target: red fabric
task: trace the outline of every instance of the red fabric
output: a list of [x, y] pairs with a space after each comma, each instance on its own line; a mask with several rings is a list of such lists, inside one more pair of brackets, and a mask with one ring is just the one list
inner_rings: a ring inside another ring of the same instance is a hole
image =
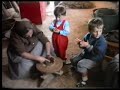
[[[53, 33], [52, 38], [52, 39], [54, 50], [57, 56], [61, 58], [62, 60], [66, 60], [67, 59], [66, 56], [66, 52], [68, 44], [68, 38], [69, 37], [65, 36], [55, 33]], [[59, 27], [56, 27], [56, 22], [54, 26], [58, 29], [61, 30], [63, 30], [63, 26], [65, 21], [64, 19], [62, 23]]]
[[21, 18], [29, 18], [27, 19], [31, 20], [32, 23], [37, 24], [42, 24], [46, 17], [46, 2], [32, 2], [32, 4], [29, 0], [29, 2], [23, 2], [19, 3], [20, 10], [21, 14]]

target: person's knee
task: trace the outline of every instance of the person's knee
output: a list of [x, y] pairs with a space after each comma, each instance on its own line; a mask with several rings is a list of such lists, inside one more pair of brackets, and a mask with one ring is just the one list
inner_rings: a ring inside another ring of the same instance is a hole
[[86, 64], [84, 60], [80, 60], [77, 64], [77, 67], [84, 67]]
[[77, 67], [77, 71], [81, 73], [87, 73], [87, 68], [83, 67]]
[[81, 73], [87, 73], [87, 67], [86, 69], [85, 65], [83, 61], [79, 61], [77, 64], [77, 71]]

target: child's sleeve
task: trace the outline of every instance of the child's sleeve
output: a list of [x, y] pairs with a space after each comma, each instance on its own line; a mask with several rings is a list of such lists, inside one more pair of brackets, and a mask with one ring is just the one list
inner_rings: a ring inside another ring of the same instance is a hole
[[83, 39], [86, 43], [89, 37], [90, 37], [90, 33], [87, 33], [83, 38]]
[[68, 36], [70, 33], [70, 25], [68, 21], [65, 21], [64, 26], [64, 28], [61, 32], [60, 30], [60, 34], [64, 36]]
[[49, 30], [52, 31], [55, 29], [54, 24], [53, 22], [52, 22], [49, 27]]
[[89, 51], [91, 54], [91, 56], [95, 56], [90, 59], [97, 61], [103, 60], [102, 59], [104, 56], [107, 48], [107, 44], [105, 40], [101, 40], [99, 41], [98, 42], [95, 46], [91, 47], [93, 48]]

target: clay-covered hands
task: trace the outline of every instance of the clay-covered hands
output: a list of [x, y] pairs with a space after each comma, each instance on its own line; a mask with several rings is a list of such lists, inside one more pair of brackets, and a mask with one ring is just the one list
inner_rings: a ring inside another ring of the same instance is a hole
[[54, 58], [50, 55], [47, 55], [46, 57], [52, 64], [54, 62]]
[[45, 61], [50, 62], [50, 60], [49, 60], [44, 57], [39, 56], [38, 58], [37, 58], [40, 63], [44, 63]]

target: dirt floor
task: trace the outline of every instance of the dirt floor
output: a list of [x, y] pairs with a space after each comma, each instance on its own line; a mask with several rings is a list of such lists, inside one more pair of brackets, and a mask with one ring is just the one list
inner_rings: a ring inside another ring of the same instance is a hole
[[[79, 53], [80, 51], [79, 47], [78, 46], [75, 42], [75, 38], [82, 38], [87, 32], [87, 23], [90, 18], [92, 18], [93, 10], [94, 8], [90, 9], [67, 9], [67, 14], [66, 19], [70, 22], [71, 34], [69, 36], [69, 42], [67, 52], [68, 59], [69, 59], [73, 56]], [[37, 86], [38, 84], [38, 79], [32, 80], [33, 79], [17, 80], [11, 80], [9, 77], [8, 69], [6, 68], [8, 67], [7, 54], [6, 56], [7, 45], [9, 41], [5, 40], [3, 40], [2, 47], [2, 87], [11, 88], [42, 88]], [[71, 72], [70, 67], [72, 66], [68, 65], [65, 65], [62, 69], [64, 72], [62, 76], [58, 76], [51, 81], [46, 87], [42, 87], [45, 88], [76, 88], [75, 85], [80, 78], [79, 74], [76, 72]], [[54, 18], [54, 16], [52, 15], [47, 15], [46, 19], [45, 20], [42, 25], [37, 25], [38, 29], [39, 27], [49, 39], [51, 42], [51, 37], [52, 33], [48, 30], [48, 28], [50, 24]], [[115, 8], [116, 5], [114, 3], [106, 1], [94, 1], [94, 3], [96, 6], [96, 8]], [[95, 88], [99, 87], [103, 87], [103, 81], [101, 80], [96, 79], [96, 80], [91, 81], [89, 86], [87, 87], [95, 87]]]

